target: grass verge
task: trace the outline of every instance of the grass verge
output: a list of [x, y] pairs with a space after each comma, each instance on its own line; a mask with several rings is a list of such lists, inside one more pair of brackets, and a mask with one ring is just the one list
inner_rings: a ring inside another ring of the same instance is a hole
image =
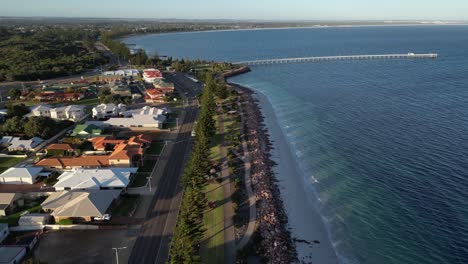
[[164, 142], [153, 141], [148, 149], [146, 150], [145, 154], [160, 155], [165, 144]]
[[206, 197], [208, 201], [214, 201], [219, 205], [215, 208], [208, 208], [204, 215], [203, 224], [204, 222], [205, 236], [201, 246], [201, 252], [202, 263], [224, 263], [224, 210], [223, 205], [219, 204], [223, 199], [224, 194], [222, 186], [217, 183], [210, 183], [205, 188]]

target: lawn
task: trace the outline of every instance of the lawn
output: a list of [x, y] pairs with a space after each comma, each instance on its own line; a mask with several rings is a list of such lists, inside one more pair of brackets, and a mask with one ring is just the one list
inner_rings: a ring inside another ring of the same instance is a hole
[[20, 217], [23, 212], [27, 211], [30, 213], [37, 213], [41, 212], [42, 209], [40, 204], [37, 205], [29, 208], [26, 208], [17, 212], [6, 217], [0, 217], [0, 223], [7, 223], [11, 226], [16, 226], [18, 225], [18, 221]]
[[146, 185], [147, 183], [147, 177], [151, 176], [149, 172], [138, 172], [135, 176], [131, 183], [130, 183], [129, 187], [133, 188], [138, 187], [142, 187]]
[[118, 206], [113, 209], [112, 214], [114, 216], [130, 216], [129, 214], [131, 213], [136, 206], [138, 201], [138, 196], [136, 195], [125, 195], [127, 196], [122, 196], [120, 200]]
[[218, 207], [212, 209], [208, 208], [204, 215], [203, 223], [206, 230], [204, 239], [201, 246], [201, 253], [202, 263], [224, 263], [224, 210], [223, 205], [220, 205], [219, 202], [223, 200], [224, 193], [223, 192], [223, 187], [217, 183], [212, 183], [205, 186], [206, 198], [209, 201], [214, 201], [218, 203]]
[[153, 141], [150, 146], [146, 151], [145, 154], [160, 155], [165, 144], [164, 142]]
[[73, 104], [80, 105], [87, 105], [94, 106], [99, 104], [99, 99], [98, 97], [94, 97], [92, 98], [88, 98], [73, 102]]
[[17, 164], [23, 160], [24, 160], [24, 158], [14, 157], [0, 157], [0, 173], [4, 172], [6, 170], [11, 167], [12, 167]]
[[157, 161], [155, 160], [145, 160], [144, 163], [144, 165], [139, 167], [138, 170], [138, 172], [143, 172], [150, 173], [152, 172], [155, 165]]

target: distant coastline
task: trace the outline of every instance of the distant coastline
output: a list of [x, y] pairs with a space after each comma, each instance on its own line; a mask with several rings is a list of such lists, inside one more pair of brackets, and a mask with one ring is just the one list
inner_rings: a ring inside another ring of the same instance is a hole
[[201, 33], [231, 32], [240, 31], [252, 31], [275, 30], [280, 30], [303, 29], [314, 29], [337, 28], [350, 28], [373, 27], [391, 27], [424, 26], [468, 26], [468, 22], [443, 22], [439, 23], [435, 22], [421, 22], [417, 23], [394, 23], [372, 24], [341, 24], [333, 25], [321, 24], [306, 26], [288, 26], [280, 27], [282, 26], [268, 27], [242, 28], [225, 29], [213, 30], [205, 30], [183, 31], [164, 32], [158, 33], [151, 32], [145, 33], [134, 33], [126, 35], [120, 36], [116, 39], [120, 41], [130, 37], [150, 35], [180, 34]]

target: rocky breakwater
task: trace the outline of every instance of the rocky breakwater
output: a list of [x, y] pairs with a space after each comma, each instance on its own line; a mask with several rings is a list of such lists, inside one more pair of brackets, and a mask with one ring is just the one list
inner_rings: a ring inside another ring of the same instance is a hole
[[242, 108], [247, 121], [245, 124], [246, 137], [252, 161], [251, 182], [257, 201], [257, 220], [259, 224], [258, 229], [262, 239], [260, 247], [265, 257], [267, 257], [270, 263], [289, 263], [293, 262], [297, 259], [296, 252], [294, 245], [291, 241], [290, 233], [286, 230], [287, 220], [287, 216], [284, 210], [283, 204], [279, 190], [275, 182], [275, 177], [272, 168], [275, 164], [270, 158], [270, 154], [271, 146], [267, 132], [263, 122], [264, 118], [259, 109], [258, 102], [253, 97], [253, 92], [246, 88], [232, 84], [230, 85], [241, 94], [243, 104]]

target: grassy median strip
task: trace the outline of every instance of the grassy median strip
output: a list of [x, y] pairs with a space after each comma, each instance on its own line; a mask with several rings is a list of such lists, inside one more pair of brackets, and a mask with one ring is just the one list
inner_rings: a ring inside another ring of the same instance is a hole
[[224, 263], [224, 209], [222, 204], [218, 204], [223, 200], [224, 193], [221, 184], [215, 183], [210, 183], [205, 187], [206, 195], [206, 199], [216, 203], [218, 207], [212, 208], [208, 208], [204, 215], [203, 223], [206, 231], [204, 240], [201, 247], [201, 253], [202, 263]]

